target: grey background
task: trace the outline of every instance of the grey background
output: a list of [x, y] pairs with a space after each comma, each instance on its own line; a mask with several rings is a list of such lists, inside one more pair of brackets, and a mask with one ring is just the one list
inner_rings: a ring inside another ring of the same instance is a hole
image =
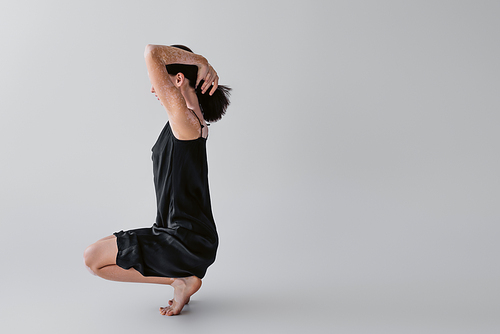
[[[17, 333], [49, 332], [88, 333], [165, 333], [174, 331], [216, 333], [499, 333], [500, 328], [498, 242], [500, 214], [499, 159], [500, 55], [500, 3], [493, 1], [40, 1], [26, 0], [0, 4], [0, 88], [1, 212], [1, 326]], [[118, 230], [151, 225], [156, 215], [149, 149], [168, 118], [151, 93], [143, 56], [145, 44], [185, 44], [208, 58], [220, 75], [221, 83], [233, 86], [232, 104], [224, 120], [210, 126], [209, 155], [212, 202], [221, 240], [217, 262], [209, 270], [203, 287], [180, 317], [164, 318], [157, 311], [172, 295], [171, 287], [109, 282], [89, 275], [82, 264], [83, 249], [94, 241]]]

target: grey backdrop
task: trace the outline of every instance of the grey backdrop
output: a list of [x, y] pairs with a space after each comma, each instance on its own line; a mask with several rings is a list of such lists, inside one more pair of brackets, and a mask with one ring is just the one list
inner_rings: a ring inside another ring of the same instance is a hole
[[[216, 333], [492, 333], [500, 332], [499, 203], [500, 5], [497, 1], [144, 1], [28, 1], [4, 2], [0, 5], [0, 64], [1, 236], [1, 324], [11, 332], [100, 333], [170, 333], [174, 331]], [[81, 260], [86, 245], [117, 230], [151, 225], [156, 215], [149, 149], [168, 118], [150, 91], [142, 52], [147, 44], [185, 44], [207, 57], [220, 74], [221, 83], [233, 86], [232, 104], [224, 120], [210, 127], [209, 156], [212, 202], [221, 240], [217, 262], [209, 270], [203, 287], [180, 317], [166, 318], [157, 313], [171, 295], [171, 287], [108, 282], [87, 274]]]

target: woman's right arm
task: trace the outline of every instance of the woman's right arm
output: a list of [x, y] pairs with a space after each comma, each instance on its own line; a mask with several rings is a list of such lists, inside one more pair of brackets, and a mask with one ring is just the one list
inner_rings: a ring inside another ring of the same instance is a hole
[[149, 74], [151, 80], [151, 72], [154, 72], [153, 68], [148, 65], [148, 58], [150, 58], [150, 63], [156, 67], [160, 66], [164, 68], [167, 65], [177, 63], [175, 64], [196, 65], [198, 68], [198, 75], [195, 87], [197, 87], [201, 80], [204, 80], [204, 84], [201, 88], [204, 94], [208, 88], [212, 87], [210, 94], [211, 96], [218, 86], [218, 77], [216, 72], [204, 57], [175, 47], [159, 45], [155, 45], [147, 44], [145, 51], [145, 56]]
[[168, 46], [147, 44], [145, 51], [145, 58], [149, 55], [157, 59], [165, 65], [176, 63], [178, 64], [195, 65], [199, 67], [202, 65], [207, 65], [208, 61], [202, 56], [174, 47]]

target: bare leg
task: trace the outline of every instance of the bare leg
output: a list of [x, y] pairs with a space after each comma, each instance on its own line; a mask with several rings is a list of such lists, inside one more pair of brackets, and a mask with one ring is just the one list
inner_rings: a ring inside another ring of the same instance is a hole
[[94, 274], [105, 279], [116, 281], [129, 282], [149, 283], [171, 285], [174, 289], [174, 297], [171, 304], [164, 308], [160, 308], [160, 313], [164, 315], [175, 315], [179, 314], [186, 303], [189, 302], [190, 296], [194, 294], [201, 286], [201, 279], [194, 276], [181, 278], [153, 277], [146, 277], [133, 268], [126, 270], [116, 265], [116, 257], [118, 250], [116, 241], [116, 237], [112, 235], [102, 239], [93, 244], [86, 249], [84, 255], [84, 260], [87, 267]]
[[90, 270], [96, 275], [105, 279], [116, 281], [164, 284], [170, 285], [173, 281], [173, 278], [157, 277], [145, 277], [134, 269], [126, 270], [116, 265], [116, 255], [118, 251], [115, 236], [109, 236], [98, 241], [90, 246], [85, 250], [84, 257], [85, 263]]

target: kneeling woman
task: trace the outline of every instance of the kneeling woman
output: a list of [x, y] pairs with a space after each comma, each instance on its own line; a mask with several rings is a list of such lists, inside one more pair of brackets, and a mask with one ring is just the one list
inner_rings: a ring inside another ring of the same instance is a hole
[[179, 45], [170, 46], [148, 45], [144, 51], [149, 77], [152, 85], [151, 90], [166, 110], [169, 119], [152, 149], [154, 182], [157, 201], [157, 218], [152, 227], [117, 232], [96, 242], [87, 248], [84, 253], [85, 264], [96, 276], [115, 281], [152, 283], [171, 285], [174, 289], [174, 296], [168, 306], [159, 308], [162, 315], [177, 315], [195, 292], [199, 289], [207, 268], [214, 262], [218, 245], [218, 237], [212, 213], [209, 191], [206, 146], [208, 131], [207, 121], [211, 122], [219, 120], [224, 114], [229, 103], [228, 99], [230, 88], [218, 84], [219, 79], [216, 72], [203, 56], [195, 54], [187, 47]]

